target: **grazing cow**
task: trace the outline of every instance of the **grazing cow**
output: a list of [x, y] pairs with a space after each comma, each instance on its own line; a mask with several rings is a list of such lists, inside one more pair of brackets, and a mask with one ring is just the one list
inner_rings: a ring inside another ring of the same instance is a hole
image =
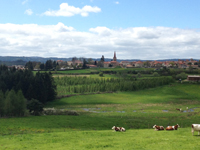
[[179, 109], [180, 108], [176, 108], [176, 110], [181, 111], [182, 109], [181, 108]]
[[116, 131], [124, 132], [125, 130], [125, 128], [123, 127], [119, 127], [113, 126], [112, 129]]
[[125, 132], [126, 131], [124, 127], [119, 127], [121, 132]]
[[198, 131], [198, 136], [200, 132], [200, 124], [192, 124], [192, 133], [194, 136], [194, 131]]
[[163, 130], [165, 129], [163, 128], [165, 127], [161, 126], [154, 125], [153, 127], [156, 131]]
[[178, 128], [179, 127], [180, 127], [178, 124], [174, 126], [168, 126], [167, 125], [166, 130], [177, 130]]

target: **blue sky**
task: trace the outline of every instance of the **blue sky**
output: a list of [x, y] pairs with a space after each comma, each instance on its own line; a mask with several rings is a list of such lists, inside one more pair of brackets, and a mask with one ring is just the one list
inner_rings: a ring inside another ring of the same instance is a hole
[[191, 58], [200, 59], [200, 32], [199, 28], [200, 22], [200, 0], [122, 0], [64, 0], [56, 0], [52, 1], [42, 0], [0, 0], [0, 48], [1, 56], [30, 56], [53, 57], [75, 57], [98, 58], [103, 55], [107, 58], [112, 58], [115, 50], [119, 59], [146, 59], [153, 60], [157, 59], [182, 58]]

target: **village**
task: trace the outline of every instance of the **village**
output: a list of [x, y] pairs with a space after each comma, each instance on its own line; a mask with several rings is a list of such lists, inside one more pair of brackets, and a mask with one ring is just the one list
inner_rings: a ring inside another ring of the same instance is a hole
[[[140, 60], [136, 61], [128, 61], [130, 60], [121, 61], [117, 60], [116, 53], [115, 51], [114, 54], [113, 59], [110, 60], [112, 61], [104, 61], [104, 54], [99, 61], [95, 61], [91, 58], [87, 59], [81, 58], [83, 59], [79, 59], [75, 57], [70, 61], [58, 60], [51, 60], [51, 61], [56, 63], [57, 64], [55, 69], [58, 70], [78, 69], [87, 68], [100, 68], [98, 67], [105, 68], [114, 68], [118, 67], [125, 68], [155, 68], [159, 69], [164, 67], [166, 68], [170, 68], [189, 69], [196, 69], [200, 68], [200, 60], [189, 59], [183, 60], [179, 59], [176, 61], [166, 61], [148, 60], [144, 61]], [[34, 62], [35, 66], [34, 64], [33, 70], [41, 70], [40, 65], [43, 63], [41, 62]], [[18, 69], [22, 70], [26, 68], [24, 65], [14, 65], [9, 67], [14, 67], [17, 69]], [[85, 64], [85, 68], [84, 66]]]
[[[96, 61], [92, 60], [87, 62], [86, 66], [89, 68], [98, 68], [96, 67], [111, 68], [119, 67], [126, 68], [159, 68], [163, 67], [170, 68], [190, 68], [195, 69], [199, 68], [200, 64], [200, 62], [196, 60], [191, 59], [193, 58], [187, 60], [169, 61], [156, 61], [158, 60], [152, 61], [140, 61], [142, 60], [136, 61], [122, 61], [120, 62], [117, 60], [116, 53], [115, 51], [114, 54], [112, 61], [104, 61], [104, 57], [103, 55], [100, 61]], [[57, 60], [56, 62], [61, 66], [61, 70], [69, 69], [80, 68], [82, 67], [84, 62], [79, 60], [69, 61], [66, 62], [61, 60]], [[64, 66], [68, 65], [67, 66], [67, 67]]]

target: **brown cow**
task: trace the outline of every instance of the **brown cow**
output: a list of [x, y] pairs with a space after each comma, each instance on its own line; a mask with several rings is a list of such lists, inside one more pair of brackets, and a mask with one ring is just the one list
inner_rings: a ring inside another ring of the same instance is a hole
[[154, 125], [153, 127], [156, 131], [163, 130], [165, 129], [163, 128], [165, 127], [161, 126]]
[[179, 127], [180, 127], [178, 124], [174, 126], [168, 126], [167, 125], [166, 130], [177, 130], [178, 128]]
[[125, 128], [123, 127], [119, 127], [113, 126], [112, 129], [116, 131], [121, 131], [121, 132], [125, 131]]

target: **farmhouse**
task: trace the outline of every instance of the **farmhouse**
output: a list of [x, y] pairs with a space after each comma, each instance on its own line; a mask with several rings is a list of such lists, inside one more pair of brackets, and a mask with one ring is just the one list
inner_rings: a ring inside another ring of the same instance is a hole
[[200, 76], [196, 75], [188, 75], [187, 80], [190, 81], [200, 81]]

